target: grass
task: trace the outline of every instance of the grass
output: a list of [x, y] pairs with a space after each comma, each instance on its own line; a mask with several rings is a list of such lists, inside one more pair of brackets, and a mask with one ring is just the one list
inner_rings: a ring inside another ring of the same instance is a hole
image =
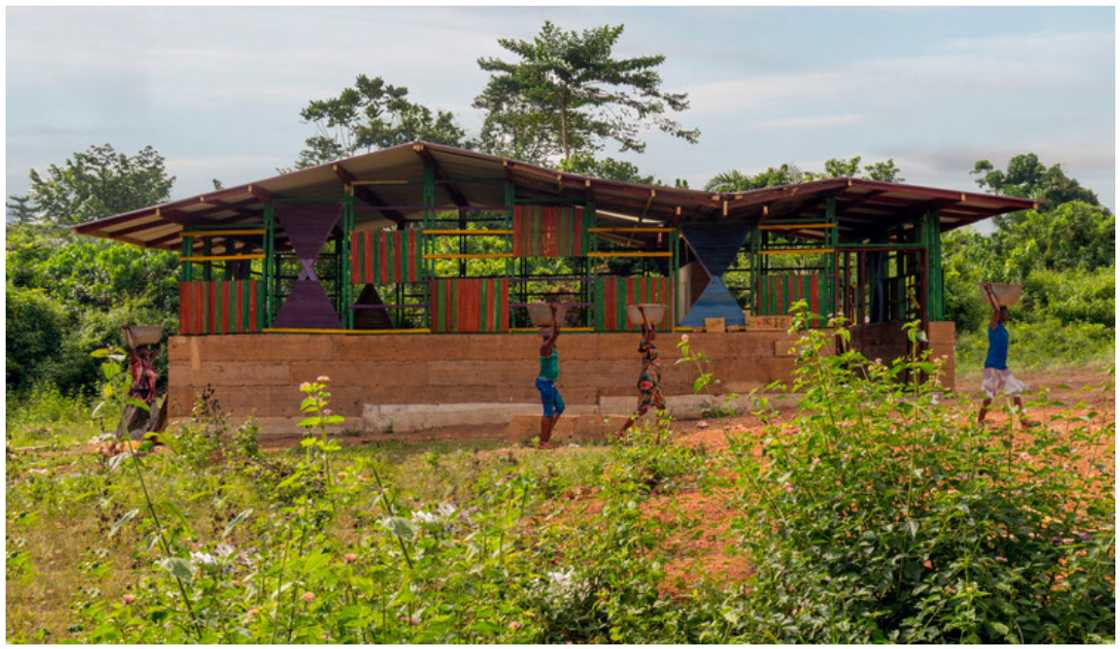
[[[219, 445], [209, 443], [201, 424], [167, 433], [168, 448], [144, 458], [145, 482], [176, 556], [186, 562], [193, 552], [213, 553], [224, 544], [260, 556], [259, 564], [210, 577], [194, 563], [192, 594], [210, 630], [204, 641], [521, 642], [727, 642], [751, 640], [761, 617], [750, 594], [749, 565], [762, 566], [765, 556], [748, 556], [751, 529], [744, 514], [764, 491], [777, 498], [793, 498], [787, 476], [767, 483], [761, 446], [786, 437], [743, 430], [753, 418], [719, 419], [730, 439], [711, 436], [678, 443], [683, 427], [671, 423], [673, 443], [657, 444], [652, 431], [635, 431], [629, 442], [564, 447], [545, 452], [495, 441], [443, 440], [418, 445], [395, 440], [330, 449], [310, 445], [265, 454], [264, 460], [294, 471], [284, 478], [261, 468], [228, 423]], [[41, 390], [42, 403], [22, 398], [9, 413], [9, 449], [6, 479], [7, 639], [16, 642], [193, 642], [163, 560], [130, 459], [117, 464], [75, 445], [95, 434], [82, 401]], [[456, 523], [430, 529], [416, 517], [451, 504], [459, 512]], [[1074, 414], [1055, 413], [1048, 421], [1068, 429], [1099, 418], [1080, 405]], [[944, 401], [945, 421], [970, 420], [966, 399]], [[833, 403], [818, 392], [836, 381], [811, 377], [805, 391], [823, 405]], [[822, 427], [825, 419], [805, 412], [781, 424]], [[990, 446], [996, 448], [1010, 428], [995, 412]], [[1112, 485], [1114, 466], [1093, 458], [1102, 485]], [[857, 430], [861, 410], [853, 406], [845, 431]], [[757, 490], [741, 481], [756, 471]], [[1098, 432], [1114, 425], [1107, 413]], [[1070, 630], [1064, 637], [1097, 637]], [[307, 548], [298, 530], [311, 531]], [[370, 591], [355, 600], [353, 587]], [[1096, 409], [1110, 409], [1102, 395]], [[1088, 432], [1073, 444], [1089, 444]]]
[[[1115, 351], [1115, 329], [1103, 325], [1088, 323], [1065, 323], [1055, 320], [1041, 322], [1011, 322], [1008, 326], [1011, 337], [1008, 364], [1014, 370], [1033, 370], [1072, 367], [1106, 368], [1113, 366]], [[987, 330], [958, 333], [956, 349], [956, 371], [958, 375], [969, 375], [981, 372], [987, 351]]]
[[[129, 472], [107, 473], [104, 459], [92, 453], [52, 453], [43, 448], [19, 451], [9, 462], [7, 502], [8, 517], [7, 622], [8, 640], [19, 642], [57, 642], [76, 639], [75, 609], [96, 600], [115, 601], [135, 586], [137, 578], [151, 571], [144, 547], [148, 542], [136, 525], [126, 525], [110, 538], [111, 525], [132, 509], [143, 509], [143, 501]], [[424, 503], [471, 500], [470, 487], [486, 473], [513, 468], [549, 479], [558, 491], [594, 484], [601, 474], [610, 448], [604, 445], [565, 447], [546, 453], [527, 448], [501, 448], [501, 441], [437, 441], [421, 445], [393, 441], [344, 447], [339, 453], [336, 467], [341, 472], [351, 471], [364, 462], [375, 461], [388, 469], [384, 478], [399, 490], [403, 505], [418, 509]], [[152, 474], [148, 484], [156, 503], [175, 503], [179, 514], [203, 537], [221, 530], [229, 516], [245, 509], [267, 510], [259, 483], [236, 471], [197, 472], [172, 453], [160, 453], [144, 462]], [[353, 519], [341, 520], [333, 533], [357, 543], [360, 533], [351, 527]], [[236, 534], [230, 539], [235, 546], [251, 540]], [[296, 454], [294, 449], [276, 454], [283, 457]]]
[[83, 442], [100, 433], [100, 428], [89, 419], [91, 405], [89, 399], [81, 395], [63, 394], [56, 386], [39, 384], [24, 394], [9, 395], [6, 412], [7, 441], [9, 445], [18, 447], [46, 445], [58, 448], [78, 442]]

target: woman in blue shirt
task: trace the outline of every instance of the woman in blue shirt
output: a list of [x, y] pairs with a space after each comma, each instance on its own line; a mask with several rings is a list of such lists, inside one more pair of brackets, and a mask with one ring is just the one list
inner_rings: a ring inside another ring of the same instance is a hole
[[[983, 371], [982, 389], [986, 395], [979, 412], [978, 423], [983, 425], [992, 400], [1001, 392], [1012, 398], [1017, 412], [1021, 417], [1024, 411], [1020, 395], [1027, 387], [1024, 383], [1016, 378], [1007, 367], [1007, 359], [1009, 347], [1009, 334], [1005, 324], [1009, 319], [1009, 308], [998, 303], [990, 284], [985, 283], [983, 287], [993, 311], [988, 331], [988, 350]], [[1022, 425], [1027, 426], [1035, 425], [1023, 418]]]

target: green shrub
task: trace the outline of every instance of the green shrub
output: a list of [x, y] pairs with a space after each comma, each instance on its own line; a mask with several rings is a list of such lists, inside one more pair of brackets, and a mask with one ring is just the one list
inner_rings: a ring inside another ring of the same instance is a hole
[[[1108, 363], [1114, 358], [1115, 340], [1113, 328], [1102, 324], [1078, 322], [1064, 323], [1055, 319], [1031, 322], [1013, 321], [1008, 325], [1011, 340], [1007, 365], [1014, 370], [1035, 369], [1062, 366]], [[965, 374], [981, 371], [987, 351], [987, 332], [983, 330], [977, 332], [965, 332], [958, 336], [956, 347], [956, 368], [958, 373]]]
[[1020, 311], [1024, 317], [1033, 320], [1055, 319], [1063, 323], [1092, 323], [1112, 327], [1115, 323], [1115, 267], [1109, 267], [1091, 271], [1033, 271], [1024, 282], [1024, 295]]
[[1099, 489], [1075, 469], [1082, 445], [1098, 443], [1086, 422], [1075, 422], [1068, 434], [1047, 426], [1032, 429], [1029, 443], [1010, 444], [1010, 429], [990, 431], [961, 423], [957, 410], [939, 405], [935, 385], [914, 378], [934, 367], [922, 360], [898, 361], [892, 367], [869, 363], [856, 352], [822, 356], [820, 350], [833, 340], [831, 332], [803, 330], [793, 388], [802, 393], [799, 414], [791, 429], [770, 428], [761, 462], [752, 457], [750, 443], [736, 446], [745, 517], [740, 523], [756, 568], [751, 597], [737, 632], [753, 642], [1103, 642], [1113, 635], [1115, 612], [1112, 578], [1115, 569], [1112, 489]]

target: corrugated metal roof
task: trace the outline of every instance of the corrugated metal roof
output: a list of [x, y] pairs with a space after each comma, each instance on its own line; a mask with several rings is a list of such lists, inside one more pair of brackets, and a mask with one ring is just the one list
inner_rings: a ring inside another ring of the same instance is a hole
[[[721, 193], [612, 181], [565, 172], [449, 146], [423, 142], [413, 142], [196, 196], [127, 212], [75, 226], [74, 231], [151, 248], [177, 249], [184, 225], [223, 225], [260, 223], [265, 203], [272, 199], [322, 200], [328, 202], [339, 201], [348, 182], [354, 183], [359, 224], [367, 228], [374, 223], [392, 224], [421, 218], [421, 181], [426, 160], [434, 162], [437, 175], [436, 203], [442, 210], [461, 207], [502, 209], [505, 193], [495, 180], [510, 179], [522, 195], [546, 200], [560, 198], [593, 199], [598, 209], [645, 220], [675, 223], [708, 219], [764, 219], [821, 216], [824, 199], [835, 196], [842, 229], [851, 232], [913, 217], [922, 210], [939, 209], [943, 229], [950, 229], [999, 214], [1038, 206], [1034, 201], [977, 193], [851, 178], [837, 178], [735, 193]], [[215, 255], [224, 252], [224, 242], [216, 242]], [[620, 219], [610, 215], [601, 216], [605, 223]]]

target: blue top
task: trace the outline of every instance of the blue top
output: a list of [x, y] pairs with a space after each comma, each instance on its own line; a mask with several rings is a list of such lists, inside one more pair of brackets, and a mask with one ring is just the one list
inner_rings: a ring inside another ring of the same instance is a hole
[[986, 368], [992, 368], [1002, 370], [1007, 370], [1007, 361], [1009, 342], [1009, 334], [1003, 323], [999, 323], [995, 328], [989, 326], [988, 333], [988, 351], [984, 366]]

